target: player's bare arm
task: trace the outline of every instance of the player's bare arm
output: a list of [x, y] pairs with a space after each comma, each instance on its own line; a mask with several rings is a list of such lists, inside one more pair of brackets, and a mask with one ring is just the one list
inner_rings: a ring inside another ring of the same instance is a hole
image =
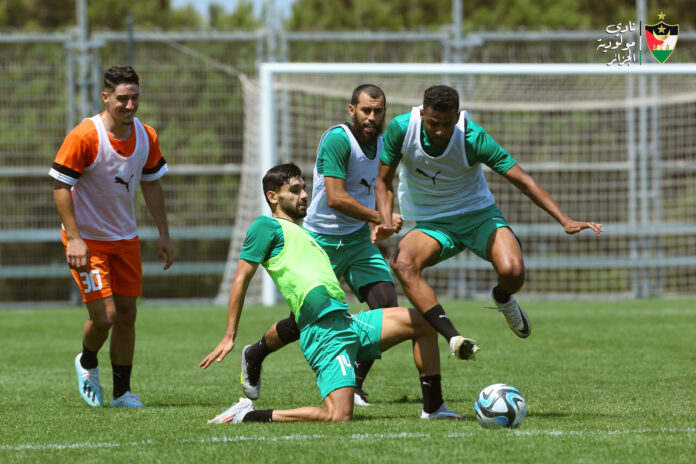
[[71, 186], [65, 183], [56, 180], [54, 184], [54, 199], [62, 222], [64, 227], [68, 243], [66, 249], [66, 260], [70, 268], [80, 271], [86, 271], [89, 260], [89, 254], [87, 246], [80, 235], [76, 221], [73, 201], [71, 193]]
[[561, 224], [567, 234], [574, 234], [588, 228], [592, 229], [599, 237], [603, 229], [602, 225], [594, 222], [587, 222], [577, 221], [566, 215], [552, 197], [529, 175], [517, 164], [504, 173], [504, 177], [528, 197], [537, 205], [548, 213]]
[[353, 218], [372, 223], [378, 223], [382, 220], [380, 214], [375, 210], [365, 207], [352, 197], [345, 189], [346, 180], [336, 177], [325, 176], [324, 180], [328, 202], [328, 206], [333, 209]]
[[174, 260], [173, 247], [169, 232], [163, 192], [159, 179], [154, 181], [141, 181], [140, 186], [147, 206], [154, 221], [159, 233], [158, 242], [158, 258], [160, 262], [165, 261], [164, 270], [167, 270], [172, 264]]
[[372, 241], [384, 240], [398, 231], [397, 227], [393, 221], [393, 202], [394, 198], [393, 181], [396, 170], [396, 166], [390, 166], [385, 164], [380, 161], [377, 179], [375, 185], [376, 204], [381, 217], [381, 224], [375, 227], [372, 234]]
[[222, 339], [214, 350], [203, 359], [198, 366], [205, 369], [215, 361], [220, 362], [225, 358], [228, 353], [232, 351], [245, 298], [248, 287], [258, 267], [258, 263], [251, 262], [240, 258], [236, 271], [230, 293], [228, 306], [227, 327], [226, 331]]

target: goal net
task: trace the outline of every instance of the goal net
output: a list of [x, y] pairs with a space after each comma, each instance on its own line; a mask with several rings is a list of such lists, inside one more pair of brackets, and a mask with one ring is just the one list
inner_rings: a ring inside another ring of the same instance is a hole
[[[236, 223], [225, 274], [217, 300], [225, 303], [245, 232], [257, 216], [271, 213], [262, 198], [260, 178], [270, 166], [291, 160], [302, 168], [310, 191], [318, 140], [327, 127], [349, 120], [347, 108], [353, 88], [362, 83], [377, 83], [387, 95], [387, 122], [421, 103], [424, 90], [433, 84], [447, 84], [459, 90], [461, 108], [468, 110], [470, 119], [480, 125], [534, 177], [572, 218], [603, 223], [606, 232], [599, 239], [589, 230], [570, 236], [548, 215], [502, 177], [484, 167], [487, 181], [499, 207], [522, 243], [527, 273], [523, 292], [527, 298], [615, 298], [695, 294], [696, 282], [696, 66], [672, 65], [610, 67], [603, 65], [363, 64], [262, 63], [258, 80], [245, 84], [245, 113], [244, 176]], [[425, 276], [440, 299], [480, 298], [488, 295], [497, 278], [489, 263], [466, 251], [427, 270]], [[269, 281], [257, 278], [248, 291], [247, 301], [275, 302], [278, 297]], [[394, 237], [388, 243], [394, 250], [400, 237]], [[405, 223], [402, 235], [414, 225]]]

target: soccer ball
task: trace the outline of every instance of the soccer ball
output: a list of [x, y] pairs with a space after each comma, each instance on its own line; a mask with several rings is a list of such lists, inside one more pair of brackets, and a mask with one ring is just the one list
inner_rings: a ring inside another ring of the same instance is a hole
[[526, 404], [524, 399], [518, 390], [514, 387], [504, 384], [493, 384], [483, 389], [474, 404], [474, 408], [475, 414], [481, 426], [485, 428], [515, 428], [520, 426], [526, 415]]

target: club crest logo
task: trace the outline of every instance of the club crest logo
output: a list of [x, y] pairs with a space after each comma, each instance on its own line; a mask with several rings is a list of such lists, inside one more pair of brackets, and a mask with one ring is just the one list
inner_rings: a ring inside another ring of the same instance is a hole
[[664, 22], [665, 14], [661, 12], [658, 16], [659, 21], [657, 24], [649, 25], [646, 24], [644, 28], [645, 32], [645, 38], [647, 46], [655, 59], [662, 64], [672, 55], [677, 42], [679, 31], [679, 25], [671, 25]]

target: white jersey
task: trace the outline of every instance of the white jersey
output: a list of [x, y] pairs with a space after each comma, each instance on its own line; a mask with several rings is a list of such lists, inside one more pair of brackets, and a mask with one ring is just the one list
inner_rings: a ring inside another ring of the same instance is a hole
[[[374, 188], [378, 170], [379, 156], [382, 149], [382, 136], [378, 137], [376, 155], [373, 160], [367, 157], [347, 125], [343, 124], [331, 127], [322, 135], [317, 152], [318, 157], [325, 139], [332, 130], [339, 127], [343, 129], [349, 138], [351, 149], [347, 167], [345, 187], [347, 193], [363, 206], [375, 210], [375, 195]], [[354, 232], [364, 226], [365, 221], [353, 218], [337, 211], [329, 207], [323, 175], [318, 172], [316, 162], [313, 173], [313, 188], [311, 201], [303, 227], [312, 232], [331, 235], [344, 235]]]
[[480, 210], [493, 204], [495, 200], [487, 185], [480, 163], [476, 163], [470, 166], [466, 155], [465, 136], [467, 113], [462, 111], [446, 149], [440, 156], [434, 157], [427, 154], [421, 144], [422, 121], [420, 115], [421, 107], [413, 107], [402, 149], [402, 164], [399, 177], [398, 196], [402, 216], [405, 220], [418, 221], [427, 220]]
[[79, 180], [72, 188], [72, 194], [77, 224], [81, 237], [94, 240], [111, 241], [130, 239], [137, 237], [134, 199], [149, 152], [149, 142], [145, 128], [136, 117], [133, 122], [133, 130], [135, 130], [136, 144], [134, 151], [129, 157], [122, 156], [113, 149], [101, 117], [97, 115], [91, 118], [97, 130], [99, 141], [98, 153], [93, 163], [84, 170]]

